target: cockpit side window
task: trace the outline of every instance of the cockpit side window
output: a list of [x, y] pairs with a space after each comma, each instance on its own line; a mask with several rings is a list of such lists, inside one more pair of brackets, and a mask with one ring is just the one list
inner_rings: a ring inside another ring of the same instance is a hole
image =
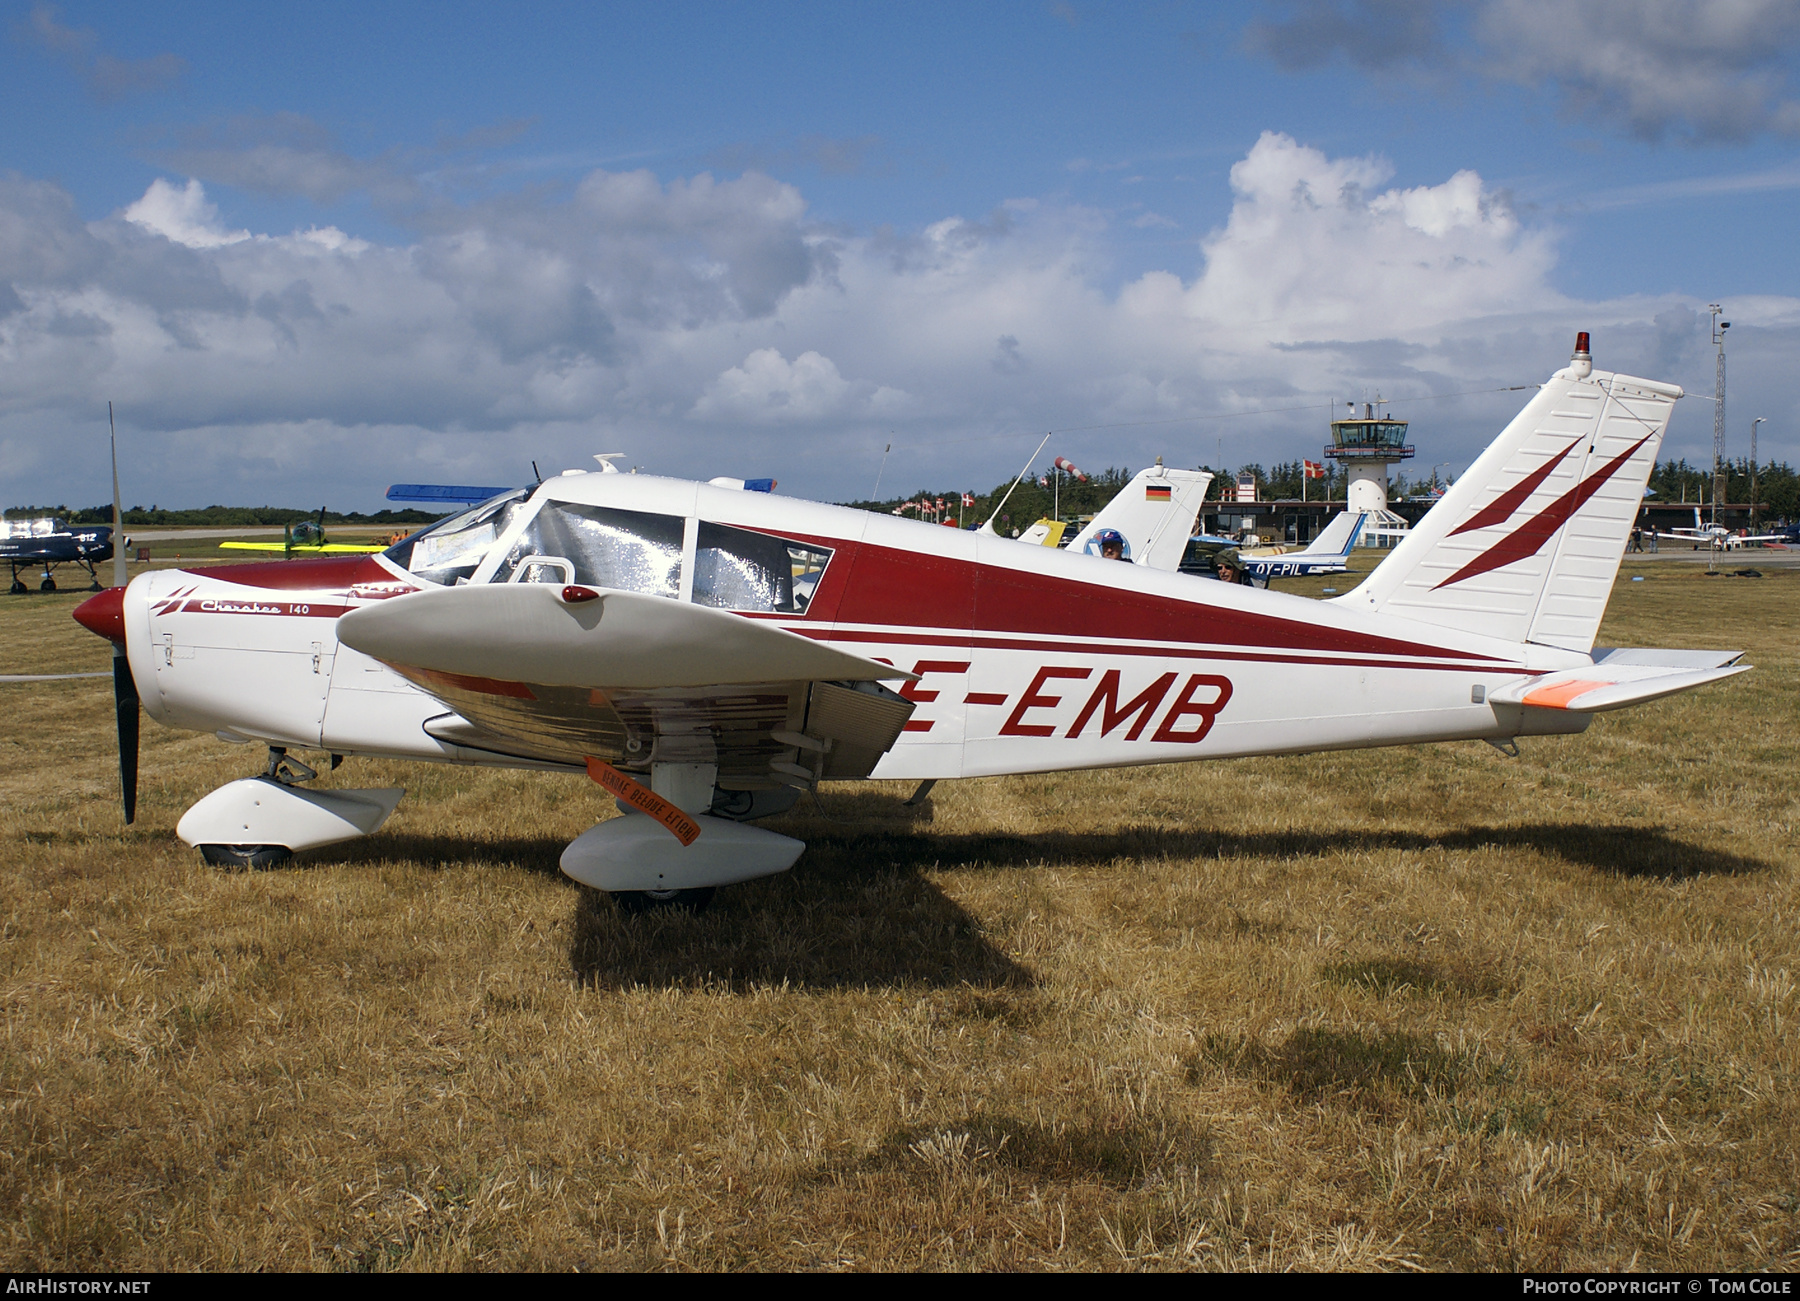
[[804, 613], [833, 552], [751, 531], [703, 521], [699, 522], [692, 600], [697, 604], [732, 610], [780, 613]]
[[449, 586], [470, 577], [528, 499], [530, 490], [521, 489], [492, 499], [440, 522], [399, 542], [384, 553], [388, 559], [423, 581]]
[[679, 597], [684, 524], [682, 517], [551, 501], [526, 525], [492, 575], [491, 582], [565, 582], [674, 598]]

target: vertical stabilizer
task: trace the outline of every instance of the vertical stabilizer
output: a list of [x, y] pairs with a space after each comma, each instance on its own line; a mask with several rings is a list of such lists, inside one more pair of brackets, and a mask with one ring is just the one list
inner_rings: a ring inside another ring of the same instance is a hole
[[1335, 559], [1346, 560], [1368, 516], [1368, 512], [1354, 512], [1346, 510], [1336, 514], [1304, 550], [1289, 557], [1296, 560]]
[[1139, 472], [1068, 545], [1068, 550], [1098, 552], [1098, 546], [1089, 544], [1101, 530], [1112, 528], [1127, 540], [1126, 558], [1137, 564], [1172, 572], [1178, 569], [1213, 476], [1209, 472], [1169, 468], [1158, 464]]
[[1591, 648], [1680, 387], [1591, 369], [1586, 333], [1580, 336], [1574, 361], [1555, 375], [1365, 582], [1338, 602], [1514, 641], [1541, 643], [1585, 652]]

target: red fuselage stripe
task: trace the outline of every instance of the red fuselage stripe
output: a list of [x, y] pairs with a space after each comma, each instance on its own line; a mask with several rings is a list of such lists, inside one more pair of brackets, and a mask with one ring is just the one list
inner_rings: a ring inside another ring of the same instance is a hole
[[936, 635], [875, 631], [833, 631], [821, 628], [791, 627], [787, 630], [820, 641], [932, 646], [950, 650], [972, 648], [1102, 655], [1112, 654], [1154, 658], [1228, 660], [1254, 662], [1516, 674], [1529, 675], [1537, 671], [1518, 665], [1503, 665], [1491, 660], [1459, 663], [1427, 663], [1412, 659], [1334, 658], [1288, 654], [1274, 651], [1239, 651], [1210, 648], [1178, 648], [1108, 644], [1075, 644], [1068, 640], [972, 638], [950, 631]]

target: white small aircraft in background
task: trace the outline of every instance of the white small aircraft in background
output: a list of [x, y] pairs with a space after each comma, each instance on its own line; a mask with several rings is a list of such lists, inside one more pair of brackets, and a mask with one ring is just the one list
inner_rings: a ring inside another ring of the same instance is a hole
[[1733, 530], [1717, 524], [1706, 525], [1701, 522], [1701, 508], [1697, 505], [1694, 509], [1695, 524], [1691, 527], [1678, 527], [1656, 531], [1656, 537], [1667, 540], [1689, 542], [1697, 549], [1704, 547], [1716, 550], [1735, 550], [1747, 545], [1770, 543], [1786, 543], [1792, 540], [1792, 530], [1752, 536], [1747, 530]]
[[1192, 471], [1147, 471], [1132, 482], [1133, 565], [1067, 551], [721, 485], [579, 470], [483, 502], [379, 554], [151, 572], [84, 602], [75, 618], [113, 643], [127, 820], [134, 813], [138, 703], [160, 723], [269, 747], [266, 772], [222, 786], [185, 811], [175, 832], [213, 863], [258, 863], [376, 831], [401, 799], [402, 790], [310, 790], [291, 750], [520, 768], [586, 774], [613, 794], [626, 815], [599, 823], [565, 849], [564, 872], [631, 905], [703, 902], [715, 887], [789, 869], [805, 845], [748, 821], [781, 811], [824, 780], [954, 778], [1583, 731], [1596, 715], [1741, 673], [1737, 651], [1595, 648], [1594, 640], [1679, 387], [1594, 370], [1583, 333], [1575, 353], [1365, 583], [1328, 602], [1173, 573], [1194, 520], [1179, 486]]
[[[1115, 531], [1122, 541], [1123, 559], [1140, 566], [1171, 572], [1177, 570], [1213, 477], [1209, 472], [1166, 467], [1159, 456], [1155, 464], [1139, 472], [1068, 542], [1068, 552], [1100, 556], [1102, 535]], [[1042, 518], [1018, 538], [1019, 542], [1050, 548], [1060, 548], [1066, 523]], [[979, 531], [997, 537], [990, 519]]]

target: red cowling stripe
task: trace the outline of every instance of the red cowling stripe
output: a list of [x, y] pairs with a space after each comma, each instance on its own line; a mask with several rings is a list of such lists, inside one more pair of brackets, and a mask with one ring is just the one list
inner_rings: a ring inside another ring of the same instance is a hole
[[375, 561], [372, 554], [189, 568], [183, 567], [183, 572], [216, 580], [272, 590], [340, 591], [359, 583], [394, 582], [394, 576]]

